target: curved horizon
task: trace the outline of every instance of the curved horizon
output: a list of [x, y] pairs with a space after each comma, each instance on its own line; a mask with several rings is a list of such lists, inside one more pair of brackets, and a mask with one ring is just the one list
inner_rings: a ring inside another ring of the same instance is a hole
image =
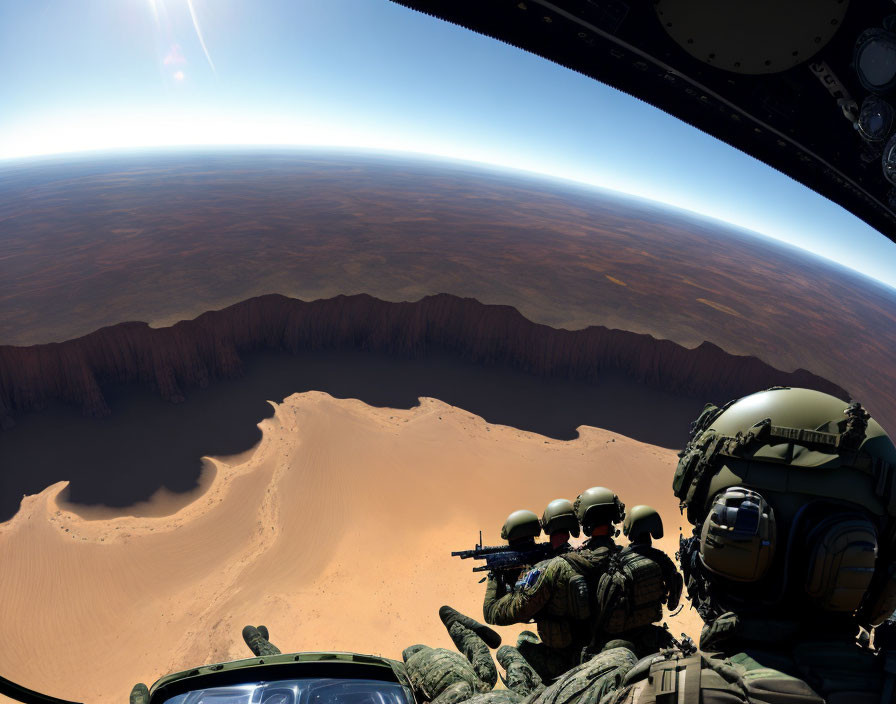
[[50, 0], [45, 3], [21, 3], [7, 13], [0, 34], [0, 56], [15, 67], [0, 86], [0, 103], [9, 108], [0, 115], [0, 164], [41, 155], [72, 155], [94, 150], [225, 145], [280, 145], [393, 150], [454, 158], [532, 172], [620, 192], [696, 213], [790, 244], [896, 287], [896, 244], [840, 207], [764, 164], [635, 98], [516, 48], [382, 0], [314, 0], [247, 3], [242, 0], [152, 0], [145, 3], [101, 1], [89, 7]]
[[523, 175], [591, 189], [619, 196], [629, 197], [713, 221], [726, 227], [733, 228], [755, 238], [771, 240], [780, 245], [787, 245], [896, 291], [896, 272], [889, 278], [878, 276], [826, 254], [809, 248], [803, 244], [753, 229], [750, 225], [724, 218], [715, 213], [698, 210], [649, 194], [620, 189], [601, 181], [579, 179], [533, 166], [482, 160], [473, 156], [372, 145], [315, 143], [282, 143], [278, 142], [224, 143], [178, 143], [150, 144], [37, 153], [8, 157], [0, 156], [0, 174], [4, 167], [29, 166], [45, 161], [124, 157], [131, 155], [150, 156], [172, 154], [188, 154], [203, 151], [225, 153], [229, 150], [241, 152], [256, 150], [261, 151], [306, 151], [362, 153], [438, 162], [457, 163], [481, 169], [492, 169], [512, 174]]

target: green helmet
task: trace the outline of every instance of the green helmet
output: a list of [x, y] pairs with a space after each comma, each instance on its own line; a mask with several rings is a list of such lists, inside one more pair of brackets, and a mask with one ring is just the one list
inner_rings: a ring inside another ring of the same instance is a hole
[[659, 539], [663, 537], [663, 530], [662, 519], [656, 510], [649, 506], [645, 505], [638, 505], [633, 507], [625, 518], [623, 525], [623, 534], [631, 540], [637, 540], [651, 536], [655, 539]]
[[579, 523], [572, 502], [565, 499], [557, 499], [550, 502], [543, 513], [541, 520], [541, 525], [546, 535], [550, 535], [557, 532], [566, 531], [575, 537], [579, 537], [580, 533]]
[[541, 533], [541, 527], [538, 517], [534, 512], [526, 510], [518, 510], [510, 514], [503, 525], [501, 533], [501, 538], [510, 542], [528, 538], [537, 538]]
[[761, 602], [763, 615], [778, 613], [805, 620], [806, 611], [836, 612], [856, 619], [860, 625], [879, 624], [896, 609], [896, 448], [882, 428], [856, 403], [850, 404], [825, 393], [806, 389], [776, 387], [732, 401], [720, 408], [708, 404], [692, 426], [690, 440], [680, 456], [672, 487], [695, 530], [692, 538], [682, 542], [681, 558], [690, 594], [704, 618], [723, 609], [739, 613]]
[[625, 517], [624, 505], [615, 493], [605, 487], [592, 487], [581, 493], [577, 498], [574, 505], [577, 519], [585, 530], [586, 534], [590, 534], [592, 528], [603, 523], [620, 523]]

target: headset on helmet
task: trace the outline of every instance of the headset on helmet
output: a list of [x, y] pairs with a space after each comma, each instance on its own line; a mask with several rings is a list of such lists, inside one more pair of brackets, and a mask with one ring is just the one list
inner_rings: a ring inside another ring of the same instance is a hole
[[[877, 625], [896, 609], [896, 449], [888, 436], [858, 403], [847, 404], [833, 396], [813, 390], [777, 387], [732, 401], [723, 407], [707, 406], [692, 426], [689, 443], [681, 453], [672, 486], [694, 528], [694, 537], [682, 541], [681, 558], [691, 596], [704, 616], [711, 598], [734, 600], [720, 607], [735, 611], [761, 601], [763, 608], [802, 609], [853, 616], [861, 625]], [[726, 589], [710, 588], [723, 583]]]

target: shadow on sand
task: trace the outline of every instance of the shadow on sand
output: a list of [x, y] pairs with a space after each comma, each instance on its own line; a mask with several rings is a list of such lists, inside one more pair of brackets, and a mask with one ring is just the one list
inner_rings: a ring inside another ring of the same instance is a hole
[[[250, 450], [262, 437], [256, 424], [274, 414], [267, 400], [279, 402], [294, 393], [317, 389], [339, 398], [357, 398], [373, 406], [406, 409], [418, 404], [418, 397], [430, 396], [473, 413], [489, 421], [563, 440], [576, 439], [578, 425], [588, 425], [608, 429], [647, 443], [675, 449], [684, 445], [689, 424], [702, 408], [703, 400], [678, 397], [617, 376], [605, 376], [599, 385], [538, 377], [508, 368], [479, 366], [442, 353], [411, 360], [361, 352], [296, 355], [261, 353], [246, 357], [246, 374], [240, 379], [214, 382], [209, 388], [190, 392], [187, 402], [176, 406], [161, 400], [150, 391], [130, 387], [106, 393], [113, 415], [99, 420], [82, 417], [76, 410], [59, 404], [21, 418], [16, 427], [0, 434], [0, 522], [10, 519], [18, 509], [22, 494], [33, 494], [62, 479], [71, 481], [65, 499], [76, 505], [124, 509], [146, 500], [162, 487], [179, 494], [197, 488], [204, 455], [231, 455]], [[135, 512], [120, 509], [121, 516]]]

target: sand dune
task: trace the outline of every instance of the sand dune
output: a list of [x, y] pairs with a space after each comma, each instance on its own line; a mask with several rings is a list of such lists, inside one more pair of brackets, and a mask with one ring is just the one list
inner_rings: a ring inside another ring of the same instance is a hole
[[[401, 648], [416, 642], [451, 645], [435, 611], [443, 602], [479, 616], [483, 588], [467, 563], [450, 557], [450, 550], [473, 546], [481, 528], [486, 544], [495, 544], [505, 515], [521, 507], [540, 512], [551, 498], [570, 497], [596, 483], [614, 487], [629, 506], [649, 502], [665, 517], [667, 537], [660, 546], [674, 551], [681, 519], [670, 486], [675, 453], [594, 428], [582, 427], [578, 440], [564, 442], [486, 422], [466, 412], [429, 398], [412, 410], [375, 409], [355, 400], [337, 400], [318, 391], [290, 396], [261, 427], [264, 437], [252, 453], [235, 458], [211, 459], [203, 492], [185, 508], [163, 517], [83, 518], [57, 500], [65, 481], [25, 499], [17, 516], [0, 527], [0, 612], [5, 636], [0, 640], [2, 674], [26, 686], [58, 696], [89, 702], [124, 702], [133, 683], [199, 664], [248, 657], [239, 632], [245, 623], [266, 624], [282, 650], [351, 649], [399, 657]], [[696, 636], [697, 616], [691, 611], [674, 619], [676, 633], [685, 627]], [[518, 629], [503, 629], [509, 642]]]

